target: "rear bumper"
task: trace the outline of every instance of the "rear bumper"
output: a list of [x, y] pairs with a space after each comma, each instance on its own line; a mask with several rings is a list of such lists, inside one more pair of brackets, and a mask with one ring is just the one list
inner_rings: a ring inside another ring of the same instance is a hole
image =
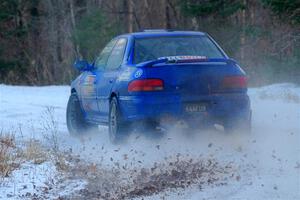
[[[187, 97], [183, 98], [179, 95], [174, 94], [166, 95], [156, 95], [126, 96], [119, 97], [119, 103], [121, 110], [123, 116], [125, 120], [132, 121], [148, 119], [159, 119], [168, 116], [178, 118], [203, 118], [219, 120], [225, 118], [248, 118], [251, 112], [250, 105], [250, 101], [248, 95], [245, 93], [241, 94], [235, 93], [225, 94], [216, 94], [204, 96], [199, 96]], [[197, 113], [187, 113], [185, 110], [185, 104], [191, 102], [205, 102], [207, 106], [205, 112]]]

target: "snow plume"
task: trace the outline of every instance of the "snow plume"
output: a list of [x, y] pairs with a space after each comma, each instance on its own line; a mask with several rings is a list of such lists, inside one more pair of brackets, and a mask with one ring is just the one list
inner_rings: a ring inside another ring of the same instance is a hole
[[67, 131], [65, 121], [65, 111], [69, 93], [69, 88], [65, 86], [35, 87], [8, 86], [0, 85], [1, 96], [0, 103], [0, 126], [5, 130], [10, 130], [13, 126], [17, 130], [22, 126], [22, 131], [16, 131], [15, 135], [16, 141], [30, 140], [33, 136], [44, 146], [48, 147], [52, 146], [47, 138], [51, 138], [51, 131], [45, 131], [42, 125], [46, 123], [41, 116], [49, 106], [53, 108], [52, 112], [56, 123], [56, 134], [59, 151], [66, 152], [72, 155], [73, 162], [77, 163], [70, 166], [77, 181], [85, 178], [86, 184], [83, 189], [73, 194], [67, 193], [69, 197], [75, 196], [101, 197], [112, 200], [113, 195], [130, 198], [159, 199], [197, 199], [201, 198], [212, 199], [300, 199], [300, 173], [300, 87], [292, 84], [277, 84], [259, 88], [249, 88], [249, 93], [253, 113], [252, 134], [237, 133], [227, 134], [220, 130], [196, 130], [191, 133], [179, 128], [174, 127], [160, 137], [151, 135], [136, 131], [121, 145], [112, 145], [109, 141], [107, 127], [100, 126], [98, 132], [86, 134], [79, 137], [70, 137]]

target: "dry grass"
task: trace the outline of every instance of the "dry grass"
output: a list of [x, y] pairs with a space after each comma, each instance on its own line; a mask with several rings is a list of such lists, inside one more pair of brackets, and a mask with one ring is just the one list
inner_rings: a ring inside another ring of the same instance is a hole
[[49, 159], [51, 159], [53, 163], [55, 163], [56, 168], [61, 171], [67, 171], [69, 168], [69, 164], [65, 155], [64, 152], [61, 152], [59, 147], [58, 136], [59, 132], [58, 127], [58, 122], [55, 116], [55, 111], [54, 107], [49, 106], [51, 107], [46, 107], [41, 117], [43, 118], [41, 125], [43, 130], [43, 134], [44, 138], [50, 146], [49, 153]]
[[56, 118], [55, 117], [55, 111], [53, 107], [46, 107], [46, 109], [41, 117], [42, 119], [41, 125], [43, 130], [42, 134], [43, 134], [45, 139], [47, 142], [47, 143], [51, 145], [51, 150], [54, 152], [51, 152], [55, 154], [59, 152], [58, 137], [58, 122]]
[[15, 140], [14, 135], [10, 134], [6, 134], [4, 135], [1, 131], [0, 136], [0, 176], [3, 177], [8, 177], [14, 169], [18, 168], [20, 164], [19, 154], [15, 144]]
[[36, 140], [34, 140], [32, 139], [26, 143], [26, 147], [23, 152], [24, 159], [28, 160], [26, 161], [31, 161], [35, 164], [40, 164], [48, 160], [48, 155], [44, 149], [42, 147], [40, 143]]
[[0, 177], [9, 177], [14, 170], [20, 167], [21, 164], [27, 161], [29, 161], [33, 163], [34, 164], [40, 164], [48, 160], [49, 159], [49, 155], [47, 151], [43, 148], [39, 142], [40, 141], [34, 140], [32, 139], [27, 142], [25, 142], [25, 146], [20, 147], [20, 145], [16, 145], [16, 141], [13, 133], [5, 133], [4, 135], [3, 131], [1, 132], [0, 133]]

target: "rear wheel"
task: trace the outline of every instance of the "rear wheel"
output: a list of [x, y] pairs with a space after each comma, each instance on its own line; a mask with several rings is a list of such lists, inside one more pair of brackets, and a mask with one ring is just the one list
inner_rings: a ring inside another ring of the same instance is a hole
[[78, 135], [83, 132], [95, 130], [97, 130], [98, 126], [93, 124], [91, 124], [85, 121], [82, 110], [81, 109], [78, 97], [77, 96], [75, 93], [72, 93], [69, 99], [67, 107], [66, 119], [67, 125], [68, 130], [71, 135]]
[[129, 125], [126, 126], [126, 125], [123, 119], [122, 118], [117, 100], [115, 97], [113, 97], [110, 103], [109, 116], [109, 137], [111, 142], [115, 144], [118, 143], [120, 143], [128, 133], [129, 131]]
[[239, 132], [250, 134], [251, 132], [251, 128], [252, 128], [251, 124], [252, 118], [251, 113], [250, 111], [249, 117], [245, 119], [234, 120], [230, 119], [224, 120], [223, 124], [224, 130], [226, 133]]

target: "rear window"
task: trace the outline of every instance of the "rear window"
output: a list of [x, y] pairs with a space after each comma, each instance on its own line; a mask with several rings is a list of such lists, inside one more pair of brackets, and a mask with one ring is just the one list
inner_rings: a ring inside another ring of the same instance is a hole
[[167, 37], [163, 37], [141, 38], [135, 39], [134, 58], [134, 63], [139, 63], [151, 60], [154, 60], [160, 57], [173, 56], [182, 56], [186, 55], [193, 56], [205, 56], [209, 58], [225, 58], [221, 52], [213, 42], [206, 36], [169, 36]]

